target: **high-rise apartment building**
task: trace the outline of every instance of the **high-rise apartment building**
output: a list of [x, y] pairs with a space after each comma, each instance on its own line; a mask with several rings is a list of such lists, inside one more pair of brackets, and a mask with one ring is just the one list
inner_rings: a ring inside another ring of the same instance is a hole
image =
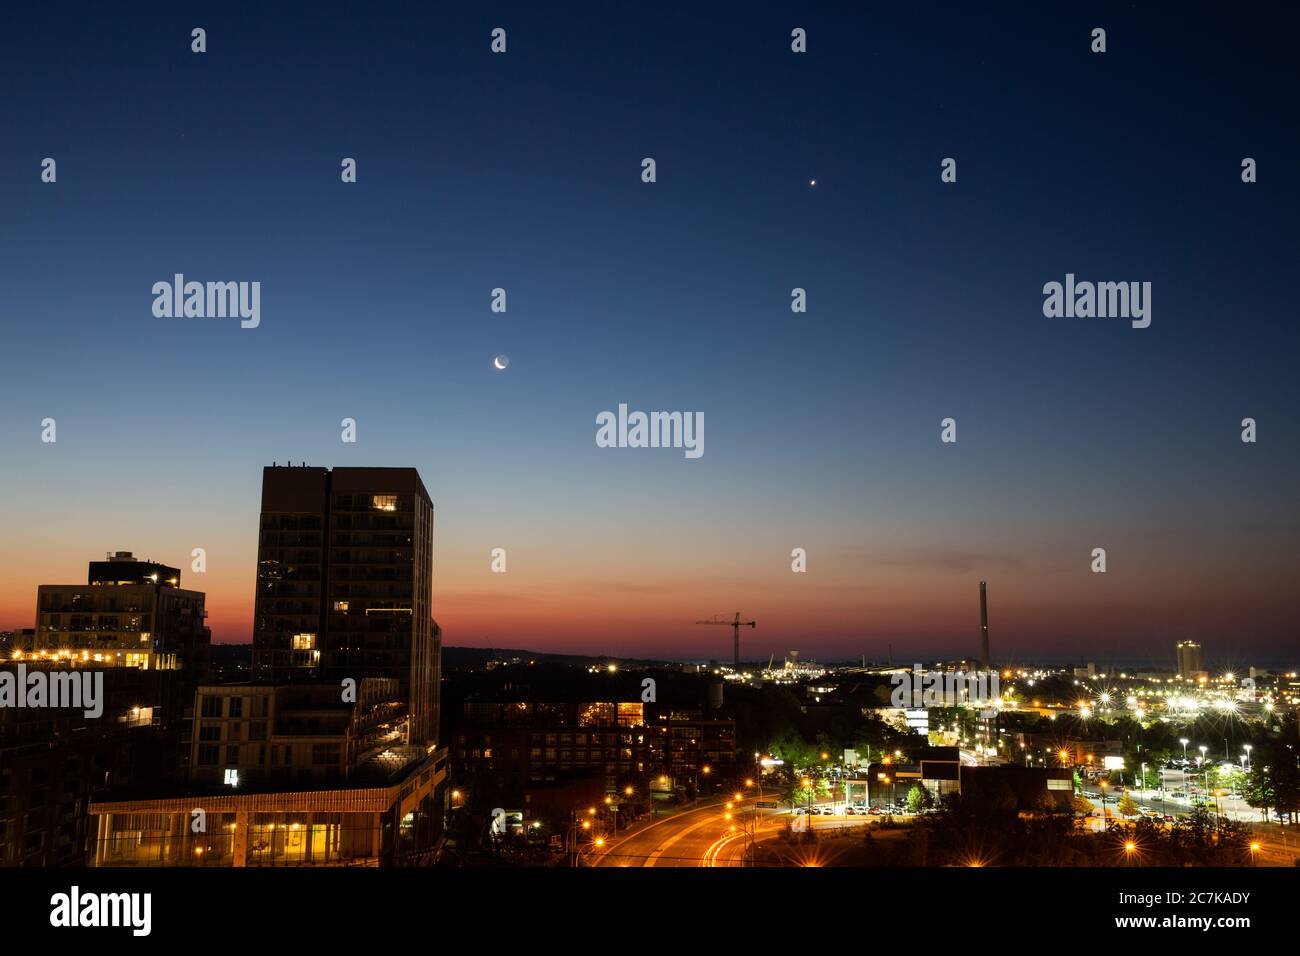
[[1185, 679], [1194, 678], [1204, 673], [1202, 662], [1201, 648], [1199, 643], [1189, 640], [1178, 642], [1176, 651], [1177, 655], [1177, 670], [1179, 675]]
[[332, 682], [346, 679], [395, 678], [409, 701], [409, 742], [430, 744], [437, 739], [441, 634], [431, 612], [433, 504], [415, 468], [333, 468], [275, 466], [264, 468], [253, 636], [253, 679], [278, 682], [306, 679]]

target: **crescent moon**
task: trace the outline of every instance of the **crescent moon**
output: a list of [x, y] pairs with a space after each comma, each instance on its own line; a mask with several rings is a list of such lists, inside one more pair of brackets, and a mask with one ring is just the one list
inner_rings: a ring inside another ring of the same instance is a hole
[[505, 356], [497, 356], [493, 361], [493, 366], [498, 370], [504, 370], [508, 364], [508, 358]]

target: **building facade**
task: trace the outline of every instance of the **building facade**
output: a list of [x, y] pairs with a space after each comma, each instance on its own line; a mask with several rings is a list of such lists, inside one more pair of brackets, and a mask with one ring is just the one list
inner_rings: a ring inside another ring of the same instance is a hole
[[408, 705], [395, 678], [362, 680], [355, 701], [343, 701], [338, 684], [315, 682], [208, 685], [198, 689], [193, 724], [190, 780], [182, 786], [107, 793], [94, 801], [90, 809], [94, 825], [94, 863], [98, 866], [346, 866], [417, 865], [433, 861], [441, 843], [448, 799], [447, 749], [407, 742]]
[[253, 678], [259, 681], [397, 679], [410, 704], [408, 729], [411, 743], [432, 743], [437, 739], [441, 634], [431, 614], [433, 504], [417, 472], [411, 468], [326, 468], [275, 466], [264, 469], [253, 634]]
[[11, 657], [74, 662], [101, 667], [127, 666], [155, 670], [180, 670], [199, 675], [206, 670], [211, 633], [206, 625], [205, 595], [201, 592], [181, 589], [179, 569], [135, 558], [131, 552], [116, 552], [103, 561], [90, 561], [86, 584], [38, 586], [36, 628]]
[[[158, 785], [175, 777], [181, 764], [181, 729], [167, 723], [165, 702], [176, 697], [172, 686], [186, 679], [182, 672], [146, 670], [134, 667], [103, 667], [99, 716], [89, 716], [79, 707], [0, 707], [0, 866], [84, 866], [93, 856], [93, 825], [88, 809], [93, 799], [113, 788]], [[20, 667], [29, 672], [39, 668], [52, 675], [77, 670], [70, 662], [0, 662], [0, 670], [15, 675]]]
[[594, 701], [572, 702], [472, 700], [464, 704], [464, 714], [451, 735], [453, 762], [458, 779], [490, 781], [497, 793], [512, 797], [529, 787], [561, 781], [578, 773], [602, 779], [606, 793], [618, 793], [628, 783], [666, 777], [682, 785], [698, 786], [708, 778], [725, 779], [736, 769], [736, 731], [734, 719], [707, 716], [704, 710], [663, 710], [638, 702]]
[[1194, 679], [1204, 674], [1201, 647], [1199, 643], [1190, 640], [1178, 642], [1176, 649], [1178, 675], [1185, 679]]

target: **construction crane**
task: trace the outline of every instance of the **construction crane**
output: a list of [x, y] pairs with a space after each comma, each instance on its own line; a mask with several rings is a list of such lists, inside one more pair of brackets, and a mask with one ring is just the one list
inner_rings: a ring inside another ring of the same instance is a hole
[[740, 612], [736, 611], [734, 619], [728, 620], [716, 618], [710, 620], [696, 621], [700, 625], [723, 625], [733, 627], [734, 655], [734, 667], [736, 671], [740, 671], [740, 627], [745, 626], [756, 627], [756, 621], [742, 621]]

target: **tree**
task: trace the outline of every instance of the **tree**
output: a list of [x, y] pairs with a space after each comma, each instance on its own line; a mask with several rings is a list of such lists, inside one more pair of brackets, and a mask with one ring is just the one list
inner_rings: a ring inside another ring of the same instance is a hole
[[818, 760], [819, 754], [817, 750], [796, 733], [789, 733], [773, 741], [770, 748], [772, 756], [782, 759], [787, 767], [802, 769], [812, 766]]
[[1141, 789], [1146, 790], [1153, 790], [1158, 788], [1161, 784], [1161, 776], [1159, 772], [1158, 766], [1148, 763], [1143, 774], [1140, 770], [1137, 776], [1141, 778]]
[[1117, 811], [1122, 815], [1126, 817], [1130, 817], [1138, 815], [1139, 811], [1137, 805], [1128, 791], [1125, 791], [1121, 797], [1117, 805]]
[[918, 783], [909, 790], [907, 797], [908, 810], [914, 814], [930, 808], [933, 804], [933, 799], [928, 789]]
[[1276, 806], [1276, 796], [1273, 786], [1271, 769], [1265, 764], [1254, 764], [1251, 769], [1243, 785], [1243, 796], [1248, 805], [1261, 811], [1266, 821], [1271, 809]]
[[815, 802], [829, 798], [830, 794], [830, 782], [823, 778], [810, 779], [809, 786], [804, 787], [803, 780], [808, 778], [795, 778], [787, 796], [788, 803], [796, 807], [806, 805], [809, 801]]
[[1076, 815], [1087, 816], [1096, 810], [1095, 805], [1084, 796], [1074, 795], [1072, 802], [1073, 811]]
[[1292, 744], [1278, 744], [1273, 747], [1268, 755], [1268, 765], [1271, 781], [1275, 796], [1275, 805], [1278, 812], [1289, 816], [1293, 819], [1300, 810], [1300, 767], [1297, 763], [1296, 752]]

